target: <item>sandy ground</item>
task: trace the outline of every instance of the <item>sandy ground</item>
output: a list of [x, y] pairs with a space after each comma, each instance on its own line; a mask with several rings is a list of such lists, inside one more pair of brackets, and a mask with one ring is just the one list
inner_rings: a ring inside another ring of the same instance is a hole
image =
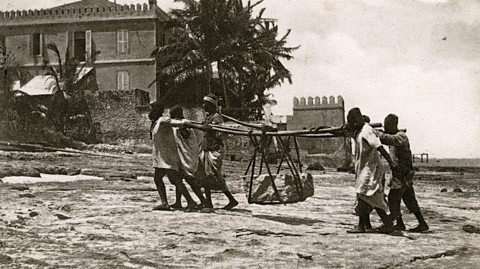
[[[20, 169], [30, 173], [52, 171], [102, 176], [107, 180], [89, 180], [70, 182], [47, 182], [27, 184], [0, 184], [0, 268], [264, 268], [480, 268], [480, 234], [468, 233], [461, 229], [465, 224], [480, 226], [480, 176], [476, 174], [459, 174], [437, 173], [433, 176], [425, 173], [422, 181], [416, 181], [416, 193], [432, 231], [423, 234], [401, 233], [393, 235], [369, 234], [352, 235], [344, 232], [355, 224], [357, 219], [353, 214], [354, 193], [353, 175], [333, 172], [315, 174], [315, 195], [304, 202], [290, 205], [261, 206], [247, 204], [239, 177], [247, 164], [227, 161], [224, 168], [229, 184], [240, 204], [235, 210], [229, 211], [218, 209], [211, 213], [174, 211], [162, 212], [151, 210], [158, 198], [151, 176], [149, 155], [125, 155], [120, 158], [99, 157], [57, 153], [0, 153], [0, 169], [4, 176], [13, 174]], [[228, 203], [222, 194], [216, 192], [213, 196], [217, 209]], [[404, 212], [407, 226], [412, 227], [417, 223], [412, 215]], [[167, 184], [170, 199], [173, 203], [173, 187]], [[373, 225], [379, 225], [378, 216], [372, 214]], [[463, 193], [452, 192], [455, 187], [461, 188]], [[439, 192], [445, 187], [448, 192]]]

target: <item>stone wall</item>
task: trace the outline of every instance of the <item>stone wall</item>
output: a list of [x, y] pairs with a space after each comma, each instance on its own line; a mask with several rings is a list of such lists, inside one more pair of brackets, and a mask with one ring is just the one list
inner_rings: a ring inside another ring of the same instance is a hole
[[97, 137], [103, 142], [117, 142], [127, 140], [134, 140], [148, 143], [149, 137], [150, 122], [148, 118], [148, 106], [139, 106], [136, 102], [136, 92], [140, 90], [117, 91], [115, 90], [100, 90], [89, 95], [89, 104], [94, 122], [97, 127]]

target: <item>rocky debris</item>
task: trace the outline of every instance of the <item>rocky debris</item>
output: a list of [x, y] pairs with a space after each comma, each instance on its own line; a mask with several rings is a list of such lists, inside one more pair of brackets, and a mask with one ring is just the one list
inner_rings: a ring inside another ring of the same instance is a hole
[[[312, 197], [314, 192], [313, 177], [308, 173], [301, 173], [300, 178], [301, 186], [297, 186], [296, 182], [291, 174], [278, 174], [275, 178], [275, 183], [282, 202], [298, 202], [303, 201], [308, 197]], [[251, 202], [256, 203], [278, 202], [278, 198], [272, 186], [270, 175], [262, 174], [253, 180], [252, 189]], [[245, 192], [248, 196], [249, 190], [249, 185], [250, 181], [247, 177], [244, 184]]]
[[442, 188], [440, 192], [442, 192], [443, 193], [449, 191], [445, 188]]
[[10, 256], [3, 254], [0, 253], [0, 264], [8, 264], [13, 262], [13, 260]]
[[136, 179], [136, 176], [128, 174], [106, 174], [102, 177], [104, 177], [106, 181], [115, 181], [120, 180], [128, 182], [133, 181], [131, 180]]
[[0, 178], [11, 176], [23, 176], [36, 177], [40, 177], [40, 172], [33, 168], [29, 166], [25, 165], [15, 165], [7, 164], [2, 166], [0, 170]]
[[297, 256], [300, 258], [307, 260], [313, 260], [312, 256], [311, 254], [307, 254], [297, 253]]
[[18, 185], [13, 185], [15, 186], [11, 186], [10, 189], [20, 191], [24, 191], [29, 190], [29, 187], [28, 186]]
[[453, 192], [459, 193], [463, 192], [461, 188], [455, 187], [457, 188], [454, 188]]
[[118, 145], [102, 144], [93, 144], [89, 145], [86, 145], [86, 147], [85, 149], [90, 151], [108, 153], [124, 153], [129, 150], [128, 149], [127, 147]]
[[67, 170], [67, 169], [63, 167], [51, 166], [46, 166], [42, 167], [38, 167], [35, 169], [41, 173], [46, 174], [68, 175]]
[[61, 206], [57, 209], [60, 210], [67, 212], [71, 212], [72, 210], [71, 205], [68, 204], [66, 205]]
[[315, 162], [315, 163], [308, 165], [307, 170], [325, 171], [325, 169], [319, 162]]
[[61, 220], [71, 219], [71, 217], [66, 215], [57, 213], [58, 214], [55, 214], [56, 217]]
[[468, 233], [473, 233], [480, 234], [480, 227], [479, 227], [472, 225], [464, 225], [463, 227], [463, 231], [467, 232]]
[[42, 166], [44, 167], [40, 167], [34, 168], [40, 173], [47, 174], [66, 175], [76, 175], [80, 174], [81, 170], [76, 168], [65, 167], [53, 166]]
[[33, 211], [29, 213], [29, 216], [33, 218], [34, 217], [38, 216], [40, 214], [35, 211]]
[[20, 196], [18, 197], [23, 198], [33, 198], [36, 196], [30, 193], [23, 193], [18, 195]]

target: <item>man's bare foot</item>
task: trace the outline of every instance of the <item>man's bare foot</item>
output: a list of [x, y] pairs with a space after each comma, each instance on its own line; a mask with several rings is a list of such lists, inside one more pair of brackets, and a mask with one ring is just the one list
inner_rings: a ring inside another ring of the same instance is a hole
[[170, 211], [170, 206], [167, 204], [161, 204], [159, 205], [154, 207], [153, 210], [164, 211]]
[[239, 204], [237, 200], [233, 200], [228, 203], [230, 204], [228, 204], [224, 207], [222, 208], [226, 210], [230, 210], [232, 209]]
[[347, 233], [355, 234], [360, 233], [366, 233], [366, 229], [364, 227], [356, 226], [352, 229], [346, 230]]
[[420, 233], [425, 232], [429, 230], [429, 226], [425, 224], [426, 225], [420, 225], [412, 229], [410, 229], [407, 231], [414, 233]]
[[198, 210], [197, 205], [198, 207], [198, 205], [194, 203], [192, 204], [188, 204], [186, 208], [185, 209], [186, 212], [193, 212]]
[[176, 209], [182, 209], [183, 208], [181, 204], [181, 203], [176, 202], [170, 206], [171, 208]]

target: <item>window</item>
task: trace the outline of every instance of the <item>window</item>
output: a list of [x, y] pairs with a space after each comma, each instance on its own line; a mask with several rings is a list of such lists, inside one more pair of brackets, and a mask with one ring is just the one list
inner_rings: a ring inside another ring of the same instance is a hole
[[81, 61], [85, 61], [90, 58], [91, 54], [92, 43], [91, 38], [91, 30], [86, 30], [88, 31], [78, 31], [74, 32], [74, 56], [77, 60]]
[[136, 108], [139, 108], [148, 107], [150, 103], [149, 93], [146, 91], [138, 89], [135, 89], [136, 104]]
[[92, 40], [91, 35], [92, 37], [91, 30], [87, 30], [85, 33], [85, 42], [86, 54], [87, 60], [90, 60], [91, 56], [92, 44]]
[[128, 35], [128, 30], [126, 29], [121, 29], [117, 31], [117, 53], [122, 53], [120, 54], [128, 53], [128, 48], [129, 50], [128, 44], [129, 40]]
[[43, 47], [42, 36], [43, 35], [39, 33], [35, 33], [32, 37], [32, 47], [33, 51], [32, 51], [34, 56], [38, 56], [42, 55]]
[[117, 89], [120, 90], [129, 90], [130, 88], [129, 74], [128, 71], [119, 71], [117, 74]]

